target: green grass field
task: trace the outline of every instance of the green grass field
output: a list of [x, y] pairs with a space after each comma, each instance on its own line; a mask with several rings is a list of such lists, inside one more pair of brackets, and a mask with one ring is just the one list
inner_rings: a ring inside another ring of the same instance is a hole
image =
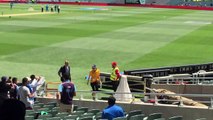
[[[17, 76], [20, 80], [24, 77], [33, 74], [45, 76], [48, 81], [59, 81], [57, 74], [58, 69], [63, 63], [66, 58], [70, 61], [72, 69], [72, 77], [74, 82], [77, 86], [77, 90], [88, 90], [91, 88], [86, 85], [84, 78], [88, 73], [92, 64], [96, 64], [102, 72], [111, 72], [111, 61], [117, 61], [121, 70], [137, 69], [142, 68], [151, 68], [163, 66], [168, 66], [192, 64], [205, 63], [213, 61], [213, 23], [213, 11], [180, 10], [172, 9], [140, 8], [138, 7], [112, 7], [82, 6], [61, 6], [61, 14], [56, 14], [20, 15], [28, 13], [40, 13], [40, 9], [41, 5], [21, 4], [15, 4], [12, 10], [9, 9], [9, 4], [0, 4], [0, 76], [6, 75], [11, 76]], [[30, 6], [34, 7], [34, 11], [27, 11]], [[90, 10], [99, 8], [104, 10]], [[15, 16], [13, 14], [20, 14]]]

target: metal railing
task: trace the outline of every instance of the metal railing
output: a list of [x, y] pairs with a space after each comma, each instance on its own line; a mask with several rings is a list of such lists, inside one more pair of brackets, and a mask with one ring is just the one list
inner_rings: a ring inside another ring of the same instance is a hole
[[[209, 109], [213, 109], [213, 94], [173, 94], [155, 93], [149, 93], [133, 92], [129, 93], [121, 92], [117, 93], [119, 92], [100, 91], [88, 91], [78, 90], [80, 91], [76, 91], [77, 95], [78, 96], [73, 98], [79, 100], [89, 100], [98, 101], [102, 99], [98, 97], [102, 95], [99, 94], [105, 94], [105, 96], [106, 98], [110, 96], [110, 95], [119, 94], [132, 94], [133, 96], [131, 100], [132, 101], [127, 101], [132, 104], [139, 103], [150, 103], [146, 101], [152, 100], [155, 101], [151, 103], [154, 105], [163, 105], [162, 101], [165, 102], [176, 102], [179, 104], [175, 104], [175, 105], [179, 107], [188, 106], [190, 105], [184, 105], [184, 99], [182, 98], [187, 97], [194, 98], [196, 97], [208, 99], [209, 100], [201, 101], [195, 101], [193, 102], [198, 102], [206, 105], [206, 107], [202, 106], [204, 108]], [[178, 100], [170, 99], [159, 99], [159, 96], [168, 96], [170, 97], [174, 96], [179, 98]], [[135, 102], [136, 99], [138, 98], [134, 97], [138, 95], [143, 96], [140, 100], [139, 98], [140, 101]], [[45, 93], [50, 92], [54, 93], [54, 95], [56, 94], [57, 90], [53, 90], [49, 91], [45, 91]], [[88, 94], [92, 94], [94, 93], [93, 99], [89, 98], [88, 95]], [[174, 105], [174, 104], [170, 104], [170, 105]], [[148, 98], [146, 97], [149, 96]], [[55, 99], [55, 96], [54, 97]]]

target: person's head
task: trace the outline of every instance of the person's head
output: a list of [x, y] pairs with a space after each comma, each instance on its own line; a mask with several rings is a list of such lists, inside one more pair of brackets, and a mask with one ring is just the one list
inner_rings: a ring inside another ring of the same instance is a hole
[[25, 120], [25, 116], [26, 112], [25, 104], [22, 102], [18, 100], [12, 99], [7, 99], [7, 101], [6, 99], [0, 107], [0, 120]]
[[6, 83], [7, 79], [7, 77], [6, 76], [2, 76], [1, 78], [1, 82], [2, 82]]
[[34, 80], [36, 77], [33, 73], [30, 77], [31, 80]]
[[113, 69], [114, 68], [117, 66], [117, 62], [112, 62], [111, 64]]
[[92, 70], [95, 71], [97, 70], [97, 66], [95, 64], [92, 66]]
[[15, 77], [12, 78], [12, 83], [17, 84], [17, 80], [19, 80]]
[[29, 81], [28, 78], [24, 77], [22, 80], [22, 85], [25, 86], [27, 85]]
[[67, 60], [65, 60], [65, 66], [69, 66], [69, 61]]
[[113, 96], [110, 96], [108, 99], [108, 105], [111, 106], [115, 104], [116, 100]]

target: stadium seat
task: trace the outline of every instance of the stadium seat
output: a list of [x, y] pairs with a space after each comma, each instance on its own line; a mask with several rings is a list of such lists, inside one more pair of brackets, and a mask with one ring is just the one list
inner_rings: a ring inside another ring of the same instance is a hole
[[80, 116], [84, 114], [86, 112], [82, 111], [78, 111], [71, 113], [71, 115], [75, 115]]
[[34, 116], [25, 116], [25, 120], [34, 120]]
[[47, 120], [61, 120], [61, 118], [59, 117], [54, 117], [50, 118], [45, 119]]
[[51, 105], [44, 105], [43, 108], [48, 108], [50, 110], [56, 106], [52, 104], [53, 105], [49, 104]]
[[98, 109], [92, 109], [87, 112], [88, 113], [93, 113], [95, 115], [101, 111]]
[[116, 117], [118, 118], [114, 118], [113, 120], [127, 120], [127, 117]]
[[198, 118], [200, 119], [195, 119], [198, 120], [208, 120], [205, 118]]
[[40, 108], [36, 111], [38, 112], [45, 111], [45, 112], [49, 112], [49, 108]]
[[167, 120], [182, 120], [184, 118], [181, 116], [174, 116], [172, 117], [171, 117]]
[[48, 113], [52, 114], [52, 115], [54, 118], [59, 111], [57, 110], [52, 110]]
[[26, 110], [26, 115], [31, 115], [35, 113], [34, 110]]
[[38, 101], [34, 101], [34, 105], [35, 104], [41, 103]]
[[70, 119], [75, 120], [78, 118], [78, 115], [68, 115], [70, 116], [65, 116], [64, 119], [66, 120]]
[[35, 106], [39, 106], [42, 107], [44, 106], [44, 103], [37, 103], [39, 104], [35, 104]]
[[34, 105], [33, 108], [34, 111], [36, 111], [42, 107], [39, 105]]
[[144, 114], [140, 114], [138, 115], [134, 115], [129, 118], [129, 120], [141, 120], [146, 116]]
[[47, 118], [51, 118], [53, 116], [51, 115], [47, 114], [49, 115], [41, 115], [37, 118], [40, 119], [46, 120]]
[[80, 116], [81, 117], [88, 117], [92, 116], [93, 118], [94, 114], [95, 113], [86, 113]]
[[57, 103], [55, 102], [49, 102], [44, 105], [53, 105], [55, 108], [57, 105]]
[[162, 117], [162, 113], [154, 113], [150, 114], [147, 118], [146, 116], [143, 120], [152, 120], [157, 119]]
[[69, 113], [65, 112], [61, 112], [63, 113], [59, 113], [54, 116], [59, 117], [62, 119], [64, 119], [64, 117], [69, 115]]
[[156, 120], [167, 120], [164, 118], [159, 118], [157, 119], [153, 119]]
[[88, 117], [80, 117], [79, 120], [91, 120], [95, 119], [91, 116], [86, 116]]
[[102, 112], [98, 112], [95, 116], [96, 119], [101, 119], [102, 117]]
[[142, 114], [142, 111], [140, 110], [132, 110], [134, 111], [130, 111], [127, 115], [127, 120], [129, 120], [131, 116]]
[[60, 111], [60, 107], [56, 107], [52, 108], [52, 110], [56, 110]]
[[86, 107], [80, 107], [79, 109], [78, 107], [76, 111], [81, 111], [88, 112], [88, 109], [90, 108]]

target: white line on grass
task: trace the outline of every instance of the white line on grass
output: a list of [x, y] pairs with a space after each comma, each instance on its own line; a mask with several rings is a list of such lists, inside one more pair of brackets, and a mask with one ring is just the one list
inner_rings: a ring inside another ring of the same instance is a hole
[[25, 16], [36, 15], [49, 14], [55, 14], [53, 13], [47, 12], [41, 13], [43, 12], [38, 12], [34, 13], [28, 13], [14, 14], [4, 14], [0, 16], [1, 17], [9, 17], [12, 16], [10, 17], [15, 16]]

